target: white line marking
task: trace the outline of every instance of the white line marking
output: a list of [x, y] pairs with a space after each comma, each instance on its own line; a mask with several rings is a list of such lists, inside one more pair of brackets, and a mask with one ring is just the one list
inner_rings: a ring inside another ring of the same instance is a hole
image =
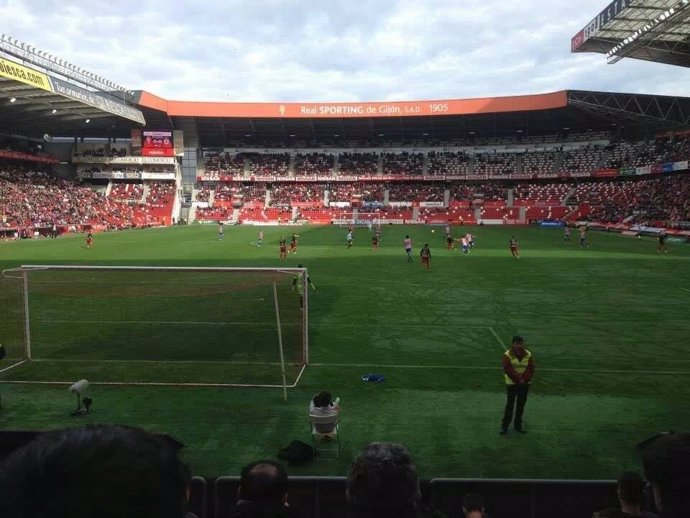
[[25, 359], [15, 364], [9, 366], [0, 370], [0, 374], [1, 373], [5, 372], [22, 364], [27, 362], [28, 360]]
[[[343, 367], [372, 368], [377, 369], [390, 368], [413, 369], [472, 370], [491, 370], [502, 371], [500, 365], [496, 366], [479, 366], [457, 365], [411, 365], [389, 364], [360, 364], [318, 363], [310, 363], [310, 366], [319, 367]], [[603, 374], [638, 374], [661, 375], [690, 375], [690, 371], [651, 371], [629, 370], [606, 370], [608, 369], [596, 370], [588, 369], [586, 373]], [[570, 372], [583, 373], [583, 369], [553, 368], [540, 368], [539, 372]]]
[[[140, 363], [145, 364], [210, 364], [233, 365], [256, 365], [279, 366], [279, 362], [263, 362], [212, 360], [145, 360], [91, 359], [81, 359], [77, 360], [69, 359], [61, 359], [41, 358], [31, 360], [34, 362], [49, 362], [72, 363], [113, 363], [136, 364]], [[292, 366], [302, 365], [302, 363], [285, 363]]]
[[[32, 321], [36, 323], [63, 323], [86, 324], [143, 324], [152, 325], [156, 324], [173, 325], [203, 325], [216, 326], [239, 325], [254, 325], [266, 327], [266, 321], [258, 322], [214, 322], [192, 321], [166, 321], [112, 320], [108, 321], [104, 320], [45, 320], [33, 319]], [[486, 329], [491, 330], [497, 336], [491, 327], [483, 326], [473, 326], [469, 328], [465, 325], [461, 324], [457, 325], [435, 324], [398, 324], [374, 323], [353, 324], [321, 322], [318, 327], [345, 327], [349, 328], [358, 327], [362, 327], [371, 328], [373, 324], [375, 327], [405, 328], [437, 328], [441, 329], [450, 328], [475, 329]], [[302, 325], [301, 323], [285, 324], [283, 325]], [[500, 338], [497, 337], [499, 344], [503, 347]]]
[[504, 351], [505, 347], [501, 339], [498, 334], [497, 334], [493, 328], [494, 327], [490, 327], [488, 328], [493, 335], [496, 339], [502, 351], [503, 349]]
[[[267, 327], [266, 322], [211, 322], [189, 321], [149, 321], [127, 320], [112, 320], [108, 321], [104, 320], [46, 320], [34, 319], [32, 324], [48, 323], [46, 324], [57, 323], [92, 324], [132, 324], [153, 325], [157, 324], [168, 325], [200, 325], [217, 326], [240, 325], [253, 325]], [[303, 324], [301, 323], [287, 323], [282, 325], [300, 326]]]
[[[283, 388], [283, 385], [261, 384], [216, 383], [191, 383], [169, 382], [109, 382], [89, 381], [90, 385], [113, 386], [134, 386], [181, 387], [215, 388], [220, 387], [230, 387]], [[36, 381], [14, 380], [0, 380], [0, 384], [48, 385], [63, 385], [68, 386], [74, 383], [71, 381]], [[293, 388], [290, 384], [287, 388]]]

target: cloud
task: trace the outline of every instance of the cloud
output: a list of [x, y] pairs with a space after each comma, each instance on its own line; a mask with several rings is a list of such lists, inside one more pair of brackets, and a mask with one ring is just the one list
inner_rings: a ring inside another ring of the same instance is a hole
[[168, 99], [243, 101], [351, 101], [461, 98], [532, 93], [565, 89], [588, 89], [683, 95], [690, 80], [690, 70], [626, 59], [615, 65], [606, 65], [603, 54], [570, 54], [570, 38], [603, 8], [602, 0], [583, 0], [579, 2], [472, 0], [428, 0], [424, 2], [397, 0], [306, 2], [300, 0], [208, 1], [202, 5], [186, 0], [137, 2], [130, 0], [101, 3], [96, 9], [91, 1], [23, 0], [0, 0], [2, 31], [132, 89], [144, 89]]

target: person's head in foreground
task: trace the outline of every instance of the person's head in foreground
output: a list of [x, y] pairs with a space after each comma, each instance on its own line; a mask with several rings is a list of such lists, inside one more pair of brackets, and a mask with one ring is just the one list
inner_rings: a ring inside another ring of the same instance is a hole
[[467, 493], [463, 499], [462, 507], [463, 513], [464, 518], [482, 518], [484, 511], [484, 505], [483, 498], [481, 495], [474, 493]]
[[13, 453], [0, 468], [0, 517], [9, 518], [180, 518], [185, 514], [188, 488], [191, 478], [189, 468], [178, 458], [177, 449], [171, 442], [140, 429], [117, 425], [88, 425], [80, 428], [73, 428], [46, 433]]
[[652, 486], [656, 506], [663, 518], [687, 518], [690, 514], [690, 433], [678, 433], [659, 437], [644, 452], [643, 464], [645, 477]]
[[238, 491], [239, 501], [246, 501], [258, 504], [275, 505], [284, 505], [287, 501], [288, 476], [284, 468], [277, 462], [270, 460], [260, 460], [247, 465], [242, 469], [241, 474], [240, 486]]
[[353, 461], [347, 476], [347, 493], [350, 518], [414, 518], [418, 516], [419, 506], [421, 496], [416, 468], [410, 453], [400, 444], [375, 442], [368, 445]]

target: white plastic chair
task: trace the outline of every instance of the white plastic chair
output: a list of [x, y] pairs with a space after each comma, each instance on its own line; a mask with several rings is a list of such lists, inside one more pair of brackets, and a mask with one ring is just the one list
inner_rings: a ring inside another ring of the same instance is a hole
[[[319, 454], [327, 454], [320, 458], [338, 458], [340, 450], [340, 436], [339, 429], [338, 416], [335, 412], [333, 415], [321, 415], [309, 414], [309, 422], [315, 457]], [[333, 431], [325, 432], [318, 432], [317, 428], [323, 429], [327, 427]]]

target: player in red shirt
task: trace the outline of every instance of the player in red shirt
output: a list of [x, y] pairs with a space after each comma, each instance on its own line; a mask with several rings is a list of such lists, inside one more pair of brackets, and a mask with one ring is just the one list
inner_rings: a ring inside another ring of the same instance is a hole
[[290, 252], [296, 254], [297, 252], [297, 240], [300, 236], [297, 233], [293, 232], [291, 237], [290, 248]]
[[280, 239], [279, 243], [280, 253], [280, 259], [282, 260], [286, 260], [287, 258], [287, 246], [286, 239], [283, 235]]
[[93, 243], [93, 237], [91, 233], [88, 233], [86, 239], [86, 248], [91, 248]]
[[431, 270], [430, 269], [430, 261], [431, 253], [428, 244], [424, 244], [424, 245], [420, 251], [420, 254], [422, 266], [427, 271]]

